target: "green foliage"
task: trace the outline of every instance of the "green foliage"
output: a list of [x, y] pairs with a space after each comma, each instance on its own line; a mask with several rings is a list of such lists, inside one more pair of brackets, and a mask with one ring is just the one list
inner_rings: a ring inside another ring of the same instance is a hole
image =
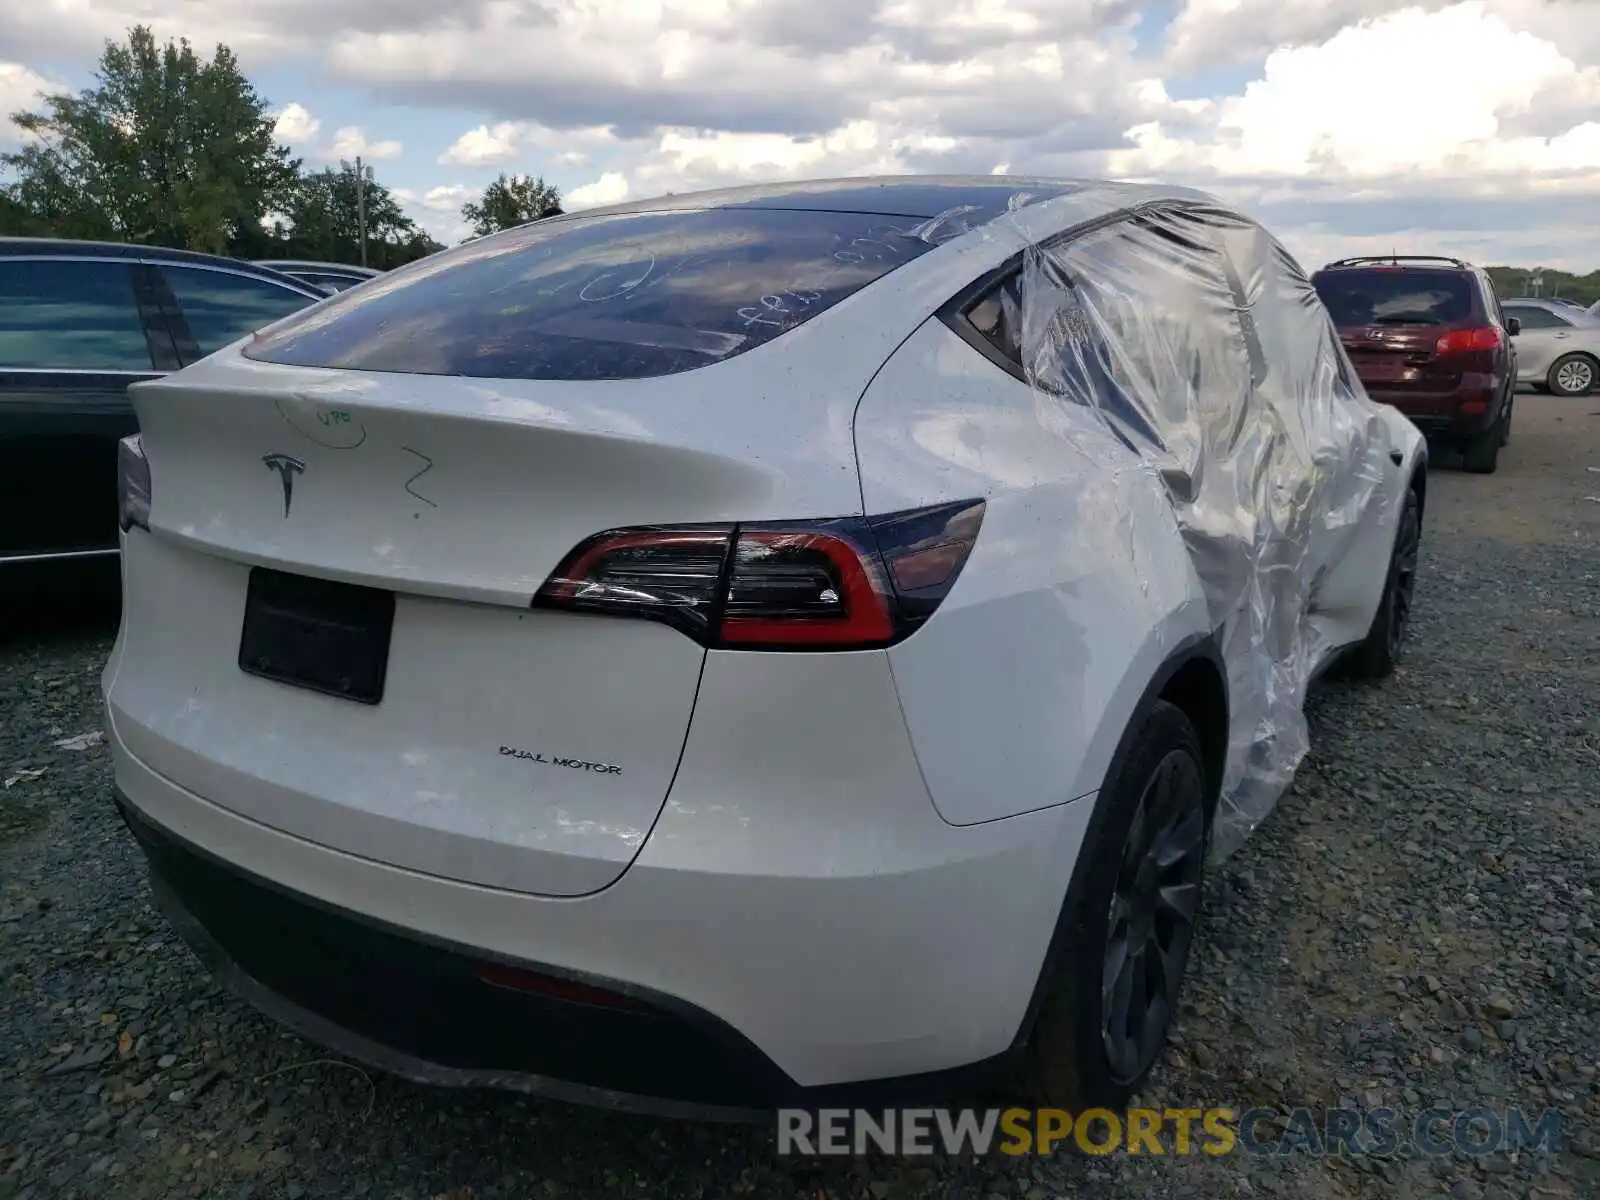
[[0, 236], [49, 236], [53, 231], [48, 223], [38, 216], [4, 189], [0, 189]]
[[[122, 44], [107, 42], [91, 88], [45, 97], [41, 111], [14, 114], [13, 121], [35, 137], [18, 152], [0, 156], [9, 183], [0, 188], [0, 234], [99, 239], [192, 249], [244, 258], [298, 258], [360, 262], [356, 173], [349, 163], [310, 174], [277, 142], [268, 108], [225, 45], [203, 61], [186, 40], [158, 47], [148, 27], [136, 26]], [[391, 268], [442, 248], [405, 216], [389, 190], [369, 178], [366, 187], [368, 264]]]
[[[1600, 269], [1581, 276], [1549, 268], [1540, 272], [1544, 278], [1538, 293], [1546, 298], [1558, 298], [1572, 300], [1587, 306], [1600, 300]], [[1501, 299], [1509, 299], [1532, 295], [1531, 279], [1535, 276], [1535, 268], [1504, 266], [1491, 266], [1486, 269]]]
[[[356, 263], [360, 261], [360, 228], [358, 198], [362, 184], [353, 163], [343, 162], [338, 167], [302, 176], [274, 225], [272, 249], [260, 256]], [[367, 265], [387, 270], [442, 248], [419, 229], [402, 210], [390, 191], [369, 177], [365, 185]]]
[[502, 175], [487, 186], [478, 202], [468, 202], [461, 210], [462, 218], [473, 225], [474, 236], [481, 236], [547, 217], [561, 214], [559, 190], [555, 186], [546, 184], [542, 178], [525, 175]]
[[151, 243], [220, 253], [285, 198], [295, 182], [298, 164], [275, 140], [266, 104], [243, 75], [230, 49], [219, 45], [210, 60], [202, 60], [186, 40], [158, 47], [148, 27], [136, 26], [123, 44], [107, 43], [96, 73], [96, 85], [74, 95], [61, 93], [46, 97], [42, 111], [16, 113], [12, 120], [38, 140], [0, 159], [16, 178], [8, 190], [10, 199], [59, 236]]

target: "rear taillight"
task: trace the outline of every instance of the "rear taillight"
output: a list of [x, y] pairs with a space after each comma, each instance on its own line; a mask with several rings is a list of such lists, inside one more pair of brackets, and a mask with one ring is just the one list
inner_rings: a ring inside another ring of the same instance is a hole
[[1494, 326], [1483, 326], [1476, 328], [1455, 330], [1442, 335], [1436, 341], [1435, 352], [1440, 355], [1494, 350], [1502, 344], [1503, 335], [1500, 329]]
[[907, 637], [933, 613], [954, 584], [975, 543], [984, 512], [983, 501], [965, 501], [877, 517], [718, 526], [647, 527], [612, 530], [589, 539], [571, 553], [535, 596], [535, 606], [649, 619], [669, 624], [709, 647], [794, 650], [861, 649], [888, 646]]
[[140, 435], [136, 434], [119, 440], [117, 455], [117, 490], [120, 528], [125, 532], [136, 526], [148, 529], [151, 500], [151, 479], [148, 461], [144, 454]]

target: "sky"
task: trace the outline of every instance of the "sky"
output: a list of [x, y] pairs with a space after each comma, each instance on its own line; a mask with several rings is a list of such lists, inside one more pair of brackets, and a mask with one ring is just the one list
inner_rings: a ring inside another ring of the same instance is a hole
[[[40, 91], [86, 87], [103, 44], [139, 22], [197, 45], [229, 44], [273, 111], [279, 137], [312, 167], [361, 153], [419, 223], [448, 244], [466, 235], [459, 208], [500, 172], [536, 173], [563, 190], [567, 210], [733, 183], [907, 172], [969, 173], [1153, 180], [1205, 188], [1268, 226], [1309, 269], [1338, 256], [1396, 251], [1587, 271], [1600, 266], [1600, 0], [1471, 0], [1400, 5], [1372, 0], [550, 0], [25, 0], [0, 25], [0, 114], [36, 105]], [[0, 150], [16, 145], [20, 132], [1, 114]]]

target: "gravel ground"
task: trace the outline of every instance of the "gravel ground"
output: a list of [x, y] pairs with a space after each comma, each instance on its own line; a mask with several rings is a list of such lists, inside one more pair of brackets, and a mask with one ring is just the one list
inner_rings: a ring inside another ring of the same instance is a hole
[[777, 1158], [770, 1130], [628, 1118], [490, 1094], [436, 1091], [366, 1074], [283, 1032], [213, 986], [151, 908], [141, 860], [110, 807], [107, 749], [57, 744], [98, 728], [97, 677], [112, 635], [104, 612], [8, 615], [0, 655], [0, 1121], [0, 1196], [384, 1197], [898, 1197], [1459, 1197], [1487, 1199], [1600, 1196], [1600, 935], [1600, 553], [1600, 399], [1563, 402], [1529, 396], [1520, 401], [1516, 436], [1496, 477], [1462, 476], [1441, 463], [1432, 483], [1416, 628], [1404, 670], [1380, 689], [1329, 684], [1312, 699], [1313, 752], [1278, 810], [1210, 885], [1210, 917], [1175, 1043], [1144, 1099], [1156, 1105], [1427, 1107], [1558, 1109], [1565, 1123], [1557, 1154], [1387, 1161], [1306, 1156], [1138, 1157], [830, 1162]]

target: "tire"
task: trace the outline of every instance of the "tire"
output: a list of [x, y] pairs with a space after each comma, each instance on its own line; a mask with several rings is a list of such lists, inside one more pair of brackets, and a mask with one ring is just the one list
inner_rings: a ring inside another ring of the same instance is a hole
[[1600, 382], [1600, 363], [1590, 356], [1582, 353], [1570, 353], [1560, 357], [1553, 362], [1547, 374], [1546, 383], [1552, 394], [1565, 397], [1579, 397], [1591, 394]]
[[1504, 443], [1502, 429], [1508, 415], [1504, 413], [1488, 431], [1462, 443], [1462, 466], [1468, 473], [1491, 474], [1497, 470], [1499, 451]]
[[1500, 446], [1508, 445], [1510, 440], [1514, 408], [1514, 393], [1508, 393], [1506, 399], [1502, 417], [1500, 423]]
[[[1100, 793], [1064, 908], [1064, 938], [1028, 1041], [1019, 1055], [1013, 1088], [1028, 1103], [1079, 1110], [1093, 1106], [1120, 1107], [1141, 1086], [1165, 1045], [1197, 924], [1212, 812], [1202, 750], [1194, 726], [1180, 708], [1159, 700], [1142, 717], [1120, 767]], [[1102, 994], [1103, 981], [1115, 961], [1124, 964], [1111, 995], [1130, 999], [1119, 1027]], [[1149, 993], [1157, 963], [1161, 966], [1159, 1000], [1142, 1007], [1131, 1002], [1140, 991]], [[1165, 871], [1154, 867], [1158, 851], [1175, 855]], [[1144, 1018], [1137, 1035], [1128, 1014], [1137, 1008]]]
[[1413, 602], [1418, 551], [1421, 534], [1421, 510], [1417, 492], [1409, 487], [1398, 524], [1384, 587], [1378, 608], [1366, 637], [1349, 659], [1348, 674], [1356, 679], [1381, 680], [1392, 674], [1401, 657]]

